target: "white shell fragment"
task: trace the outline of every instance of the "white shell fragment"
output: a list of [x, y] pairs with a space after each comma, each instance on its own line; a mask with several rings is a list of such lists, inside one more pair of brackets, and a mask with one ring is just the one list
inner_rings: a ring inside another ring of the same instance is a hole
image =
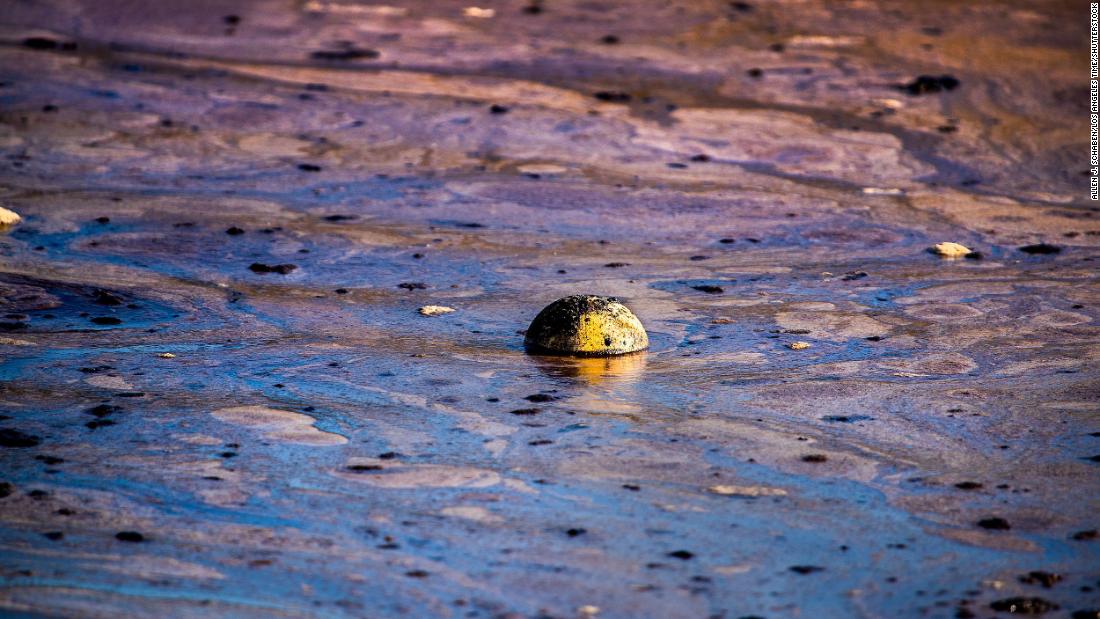
[[931, 248], [932, 252], [942, 257], [952, 259], [966, 256], [968, 254], [972, 253], [972, 250], [961, 244], [953, 242], [942, 242], [935, 245]]
[[1, 228], [17, 225], [21, 220], [20, 215], [13, 211], [2, 207], [0, 207], [0, 228]]
[[451, 313], [457, 310], [453, 308], [444, 306], [433, 305], [421, 306], [418, 311], [421, 315], [428, 316], [436, 316]]

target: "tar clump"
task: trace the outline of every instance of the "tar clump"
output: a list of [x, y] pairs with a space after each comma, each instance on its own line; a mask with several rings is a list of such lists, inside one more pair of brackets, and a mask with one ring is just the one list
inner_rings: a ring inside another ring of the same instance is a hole
[[559, 299], [542, 310], [528, 328], [525, 341], [528, 352], [585, 356], [609, 356], [641, 351], [648, 347], [648, 337], [642, 324], [632, 312], [614, 298], [585, 295], [577, 295]]

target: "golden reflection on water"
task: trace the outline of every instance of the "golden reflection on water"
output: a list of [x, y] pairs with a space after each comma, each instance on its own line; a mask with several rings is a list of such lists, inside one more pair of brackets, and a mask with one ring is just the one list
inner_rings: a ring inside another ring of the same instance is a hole
[[639, 381], [645, 371], [648, 352], [643, 351], [635, 353], [615, 356], [599, 357], [533, 356], [540, 371], [549, 376], [573, 378], [584, 384], [594, 386], [620, 386], [631, 385]]

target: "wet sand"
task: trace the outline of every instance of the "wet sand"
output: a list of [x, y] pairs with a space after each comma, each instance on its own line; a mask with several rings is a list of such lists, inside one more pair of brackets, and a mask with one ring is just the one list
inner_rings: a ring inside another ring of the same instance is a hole
[[[23, 216], [0, 240], [0, 609], [17, 616], [494, 617], [991, 617], [1014, 606], [1061, 617], [1100, 606], [1100, 285], [1100, 208], [1087, 200], [1086, 7], [1074, 2], [525, 2], [363, 4], [337, 0], [159, 3], [49, 0], [0, 7], [0, 205]], [[650, 351], [608, 360], [527, 356], [522, 331], [546, 303], [574, 293], [620, 297], [649, 329]], [[950, 261], [926, 250], [949, 240], [976, 253]], [[428, 317], [417, 310], [432, 304], [456, 311]]]

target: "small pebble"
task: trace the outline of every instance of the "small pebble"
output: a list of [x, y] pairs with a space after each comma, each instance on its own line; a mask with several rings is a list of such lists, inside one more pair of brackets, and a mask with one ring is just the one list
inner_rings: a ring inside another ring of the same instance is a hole
[[961, 244], [953, 242], [941, 242], [930, 248], [931, 252], [944, 258], [953, 259], [963, 257], [973, 252], [972, 250]]
[[21, 221], [21, 217], [15, 212], [6, 208], [0, 207], [0, 228], [3, 228], [13, 226], [17, 224]]
[[453, 308], [444, 306], [432, 305], [427, 305], [419, 308], [418, 312], [422, 315], [427, 316], [437, 316], [457, 311]]

